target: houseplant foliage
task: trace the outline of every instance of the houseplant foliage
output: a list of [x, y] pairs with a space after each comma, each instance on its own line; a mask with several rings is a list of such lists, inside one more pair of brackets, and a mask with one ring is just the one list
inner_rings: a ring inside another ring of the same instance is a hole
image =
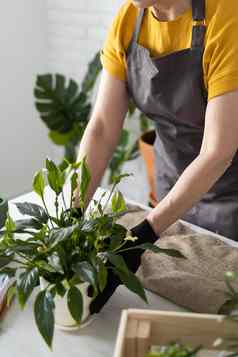
[[[103, 200], [106, 193], [102, 194], [99, 200], [93, 200], [87, 210], [85, 203], [86, 192], [90, 181], [90, 174], [85, 159], [78, 163], [71, 164], [65, 160], [63, 165], [57, 166], [51, 159], [46, 159], [46, 167], [35, 174], [33, 182], [33, 188], [36, 194], [41, 198], [42, 206], [28, 202], [16, 203], [18, 209], [26, 218], [14, 221], [8, 213], [4, 228], [0, 232], [0, 275], [6, 278], [16, 278], [15, 292], [21, 307], [24, 308], [33, 291], [40, 285], [40, 279], [44, 279], [47, 283], [43, 290], [37, 293], [34, 304], [34, 310], [35, 320], [39, 330], [46, 343], [51, 347], [54, 332], [55, 312], [55, 299], [60, 296], [66, 298], [69, 312], [77, 324], [80, 324], [83, 310], [83, 297], [79, 288], [80, 284], [87, 283], [91, 285], [93, 298], [104, 290], [111, 270], [118, 276], [126, 287], [146, 301], [145, 291], [136, 277], [128, 268], [121, 254], [128, 240], [133, 240], [133, 246], [129, 248], [151, 249], [155, 252], [180, 257], [179, 252], [172, 250], [163, 250], [151, 244], [136, 245], [136, 237], [131, 237], [129, 232], [122, 226], [117, 223], [117, 219], [127, 212], [125, 200], [117, 188], [118, 183], [128, 174], [121, 175], [114, 179], [108, 198]], [[56, 214], [52, 215], [45, 199], [45, 192], [47, 183], [54, 192], [55, 196], [54, 206]], [[79, 200], [80, 210], [74, 207], [74, 191], [79, 184]], [[64, 192], [64, 188], [68, 183], [70, 187], [70, 196], [67, 201]]]
[[0, 196], [0, 229], [3, 226], [7, 216], [8, 208], [8, 201]]
[[201, 347], [196, 347], [198, 348], [193, 349], [182, 344], [177, 343], [172, 341], [169, 345], [165, 346], [155, 346], [151, 348], [151, 352], [146, 356], [149, 357], [192, 357], [198, 356], [198, 352], [200, 351]]
[[[61, 74], [48, 74], [38, 75], [36, 81], [34, 90], [35, 104], [42, 120], [49, 130], [49, 137], [56, 145], [60, 145], [64, 147], [64, 156], [70, 163], [74, 163], [77, 158], [77, 147], [80, 142], [89, 120], [90, 114], [92, 107], [91, 99], [93, 90], [98, 77], [102, 69], [100, 58], [100, 53], [98, 52], [89, 64], [87, 72], [82, 82], [80, 90], [78, 83], [72, 79], [67, 80], [65, 76]], [[109, 183], [113, 183], [113, 177], [121, 174], [124, 162], [135, 159], [139, 154], [137, 140], [131, 143], [129, 130], [124, 128], [122, 132], [121, 139], [109, 165]], [[140, 130], [142, 134], [149, 129], [149, 120], [141, 113], [139, 114], [140, 124]], [[129, 118], [135, 113], [136, 109], [132, 102], [130, 102], [128, 116]]]

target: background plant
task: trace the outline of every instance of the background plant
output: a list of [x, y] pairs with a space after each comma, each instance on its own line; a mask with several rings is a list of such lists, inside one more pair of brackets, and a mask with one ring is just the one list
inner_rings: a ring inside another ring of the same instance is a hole
[[[36, 81], [34, 92], [35, 100], [35, 104], [42, 120], [50, 131], [49, 134], [50, 139], [56, 144], [64, 147], [64, 156], [70, 163], [74, 163], [77, 158], [77, 147], [80, 142], [90, 117], [90, 113], [92, 109], [92, 93], [99, 75], [102, 69], [99, 51], [89, 64], [87, 72], [82, 82], [81, 89], [75, 80], [71, 79], [67, 80], [64, 75], [60, 74], [55, 75], [51, 74], [38, 75]], [[135, 159], [139, 155], [138, 146], [138, 139], [131, 143], [130, 134], [129, 130], [124, 128], [122, 132], [121, 139], [109, 165], [109, 183], [111, 184], [114, 176], [117, 176], [121, 173], [124, 162]], [[143, 133], [148, 130], [150, 126], [148, 120], [143, 113], [138, 112], [138, 116], [140, 125], [140, 132]], [[135, 113], [136, 109], [133, 103], [130, 102], [128, 114], [129, 119]]]
[[[45, 289], [39, 292], [36, 296], [34, 306], [34, 314], [36, 323], [40, 332], [47, 344], [51, 347], [54, 330], [54, 312], [55, 306], [54, 299], [56, 294], [62, 297], [66, 296], [69, 310], [73, 318], [77, 323], [81, 322], [83, 307], [83, 298], [78, 285], [84, 282], [89, 283], [92, 287], [94, 297], [105, 288], [110, 271], [114, 272], [128, 289], [147, 301], [144, 289], [137, 278], [128, 268], [120, 252], [130, 249], [150, 249], [155, 252], [181, 257], [179, 252], [172, 250], [163, 250], [151, 244], [136, 245], [136, 238], [130, 236], [129, 232], [121, 225], [117, 223], [118, 218], [127, 212], [125, 201], [122, 194], [117, 189], [118, 184], [127, 174], [121, 175], [115, 178], [106, 202], [102, 200], [106, 194], [105, 191], [98, 200], [94, 200], [86, 212], [85, 199], [91, 175], [84, 159], [78, 163], [71, 163], [64, 161], [62, 165], [58, 166], [51, 160], [47, 159], [45, 168], [36, 173], [33, 182], [33, 188], [36, 194], [41, 198], [42, 206], [30, 202], [16, 203], [18, 210], [27, 218], [14, 221], [8, 213], [4, 228], [0, 232], [0, 276], [4, 278], [16, 278], [16, 286], [11, 290], [11, 294], [15, 293], [22, 309], [25, 305], [33, 291], [40, 283], [40, 278], [44, 278], [48, 284]], [[54, 205], [55, 213], [51, 213], [45, 198], [46, 183], [55, 193]], [[74, 207], [74, 191], [79, 184], [79, 199], [80, 211]], [[70, 188], [70, 196], [67, 201], [63, 190], [68, 183]], [[135, 241], [134, 247], [126, 248], [128, 240]]]

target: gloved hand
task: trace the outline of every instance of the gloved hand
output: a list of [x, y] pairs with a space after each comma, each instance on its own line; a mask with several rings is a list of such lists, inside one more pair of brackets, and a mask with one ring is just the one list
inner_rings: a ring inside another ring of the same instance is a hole
[[[113, 294], [116, 289], [121, 283], [121, 281], [117, 275], [115, 275], [113, 271], [110, 271], [110, 275], [108, 277], [108, 281], [106, 286], [102, 293], [99, 294], [92, 302], [90, 306], [90, 314], [98, 313], [106, 303]], [[153, 243], [159, 239], [159, 235], [156, 235], [152, 227], [146, 218], [139, 224], [131, 229], [131, 235], [138, 238], [136, 245], [147, 243]], [[134, 273], [138, 270], [141, 262], [141, 257], [144, 252], [142, 249], [135, 249], [133, 250], [125, 251], [120, 254], [124, 259], [130, 271]], [[135, 242], [127, 241], [126, 245], [123, 246], [123, 249], [128, 248], [135, 246]]]

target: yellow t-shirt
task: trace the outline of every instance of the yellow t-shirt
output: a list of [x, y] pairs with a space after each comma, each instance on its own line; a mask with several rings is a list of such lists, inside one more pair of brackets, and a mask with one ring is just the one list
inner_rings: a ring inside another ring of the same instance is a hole
[[[238, 0], [206, 0], [206, 33], [204, 46], [203, 65], [204, 83], [207, 90], [209, 99], [233, 90], [238, 89]], [[139, 37], [139, 44], [149, 49], [152, 56], [160, 56], [187, 48], [191, 48], [192, 28], [192, 12], [191, 8], [189, 9], [172, 21], [160, 21], [154, 16], [152, 7], [149, 7], [145, 13]], [[130, 0], [127, 0], [121, 7], [114, 20], [109, 31], [101, 53], [101, 61], [104, 68], [113, 76], [122, 80], [126, 80], [126, 58], [125, 54], [131, 40], [139, 10]]]

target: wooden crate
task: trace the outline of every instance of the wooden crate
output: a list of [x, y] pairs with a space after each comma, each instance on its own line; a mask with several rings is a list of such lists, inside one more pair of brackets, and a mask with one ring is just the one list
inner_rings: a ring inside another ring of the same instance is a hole
[[128, 310], [123, 310], [120, 323], [115, 350], [114, 357], [144, 357], [152, 345], [165, 345], [174, 341], [187, 344], [192, 347], [196, 347], [202, 345], [205, 349], [214, 350], [228, 350], [226, 345], [214, 347], [214, 341], [218, 338], [238, 337], [238, 325], [233, 321], [225, 319], [220, 315], [199, 314], [191, 313], [170, 312], [147, 310], [130, 309]]

